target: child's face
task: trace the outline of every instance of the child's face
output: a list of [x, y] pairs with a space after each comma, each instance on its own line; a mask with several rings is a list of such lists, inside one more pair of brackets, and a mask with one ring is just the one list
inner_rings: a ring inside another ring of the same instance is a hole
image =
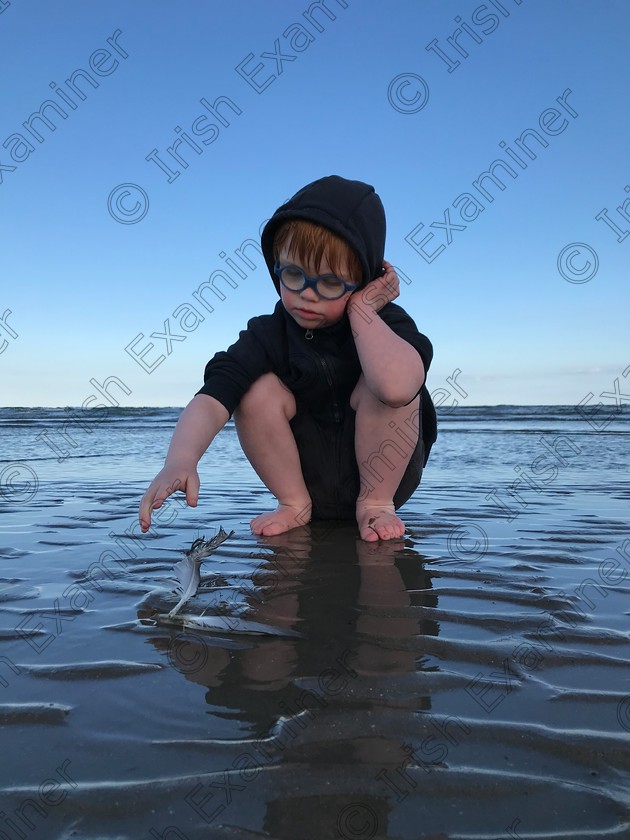
[[[330, 326], [336, 323], [342, 318], [352, 291], [346, 292], [342, 297], [335, 300], [330, 300], [320, 297], [313, 288], [307, 287], [300, 292], [291, 291], [280, 284], [281, 299], [286, 310], [300, 326], [306, 329], [316, 329]], [[327, 262], [323, 260], [319, 266], [301, 264], [296, 256], [291, 255], [290, 245], [282, 248], [277, 255], [280, 265], [292, 264], [298, 266], [308, 275], [312, 277], [333, 273]], [[337, 275], [346, 282], [351, 282], [347, 265], [343, 263]]]

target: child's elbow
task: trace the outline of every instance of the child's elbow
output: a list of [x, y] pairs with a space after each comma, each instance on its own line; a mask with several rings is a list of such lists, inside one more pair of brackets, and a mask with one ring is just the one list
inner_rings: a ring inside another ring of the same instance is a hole
[[413, 402], [413, 398], [410, 400], [403, 400], [385, 399], [381, 400], [387, 407], [395, 409], [401, 408], [411, 404]]
[[418, 388], [412, 391], [394, 391], [394, 390], [381, 394], [380, 401], [390, 408], [398, 409], [411, 404], [418, 395], [420, 388], [419, 386]]
[[406, 382], [398, 382], [392, 381], [384, 388], [380, 398], [383, 403], [392, 408], [401, 408], [411, 404], [418, 395], [424, 382], [424, 371], [420, 371]]

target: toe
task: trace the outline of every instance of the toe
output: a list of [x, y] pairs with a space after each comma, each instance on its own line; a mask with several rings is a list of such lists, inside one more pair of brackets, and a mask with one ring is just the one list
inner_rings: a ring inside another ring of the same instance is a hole
[[277, 521], [273, 520], [267, 523], [263, 528], [261, 532], [263, 536], [275, 536], [284, 532], [288, 530], [288, 527]]
[[361, 539], [365, 541], [372, 542], [378, 541], [380, 537], [378, 533], [371, 526], [367, 526], [367, 527], [360, 529], [360, 533]]

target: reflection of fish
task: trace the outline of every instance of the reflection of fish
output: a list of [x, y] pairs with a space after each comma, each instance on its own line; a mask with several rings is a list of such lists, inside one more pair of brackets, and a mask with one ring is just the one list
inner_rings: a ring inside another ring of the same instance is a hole
[[196, 539], [192, 544], [190, 549], [184, 551], [185, 558], [177, 563], [174, 568], [178, 578], [178, 591], [182, 595], [176, 606], [168, 613], [169, 617], [174, 616], [179, 610], [197, 591], [200, 581], [200, 568], [202, 560], [210, 554], [220, 545], [234, 534], [234, 530], [228, 534], [221, 526], [219, 532], [211, 539], [206, 541], [204, 537]]

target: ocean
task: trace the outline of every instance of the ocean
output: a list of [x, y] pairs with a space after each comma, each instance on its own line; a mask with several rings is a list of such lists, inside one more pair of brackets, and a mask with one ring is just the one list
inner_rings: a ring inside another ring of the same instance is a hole
[[[242, 454], [233, 425], [228, 423], [200, 464], [201, 496], [194, 510], [172, 496], [144, 536], [136, 525], [138, 500], [162, 464], [179, 408], [0, 409], [0, 724], [2, 728], [0, 839], [103, 840], [242, 838], [289, 840], [465, 840], [630, 838], [630, 521], [630, 411], [606, 407], [595, 414], [569, 406], [459, 406], [439, 411], [439, 434], [418, 490], [400, 512], [408, 530], [403, 541], [362, 543], [352, 522], [316, 522], [274, 538], [253, 537], [247, 523], [274, 504]], [[202, 563], [202, 587], [183, 611], [208, 619], [207, 630], [166, 626], [155, 619], [176, 605], [174, 566], [197, 537], [215, 535], [221, 526], [234, 534]]]

